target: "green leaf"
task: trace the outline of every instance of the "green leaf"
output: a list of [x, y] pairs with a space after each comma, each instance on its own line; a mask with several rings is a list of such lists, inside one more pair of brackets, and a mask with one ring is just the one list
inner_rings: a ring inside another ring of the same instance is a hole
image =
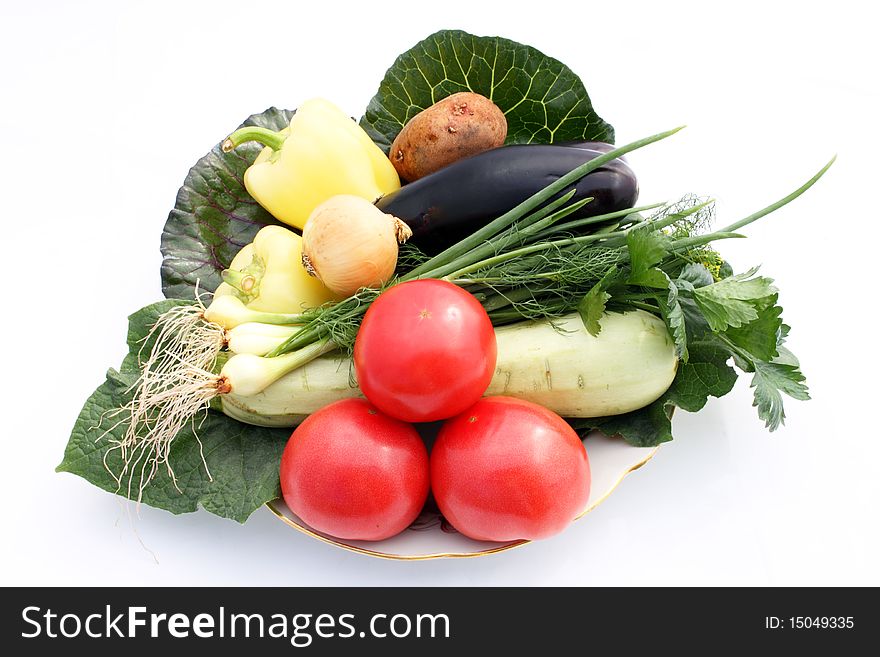
[[729, 327], [725, 333], [729, 340], [752, 355], [756, 360], [771, 361], [778, 355], [778, 334], [782, 323], [781, 316], [782, 308], [776, 305], [777, 295], [768, 296], [769, 302], [766, 307], [758, 311], [758, 318], [738, 328]]
[[688, 362], [681, 364], [672, 385], [664, 396], [666, 402], [690, 412], [696, 412], [702, 409], [710, 396], [722, 397], [731, 391], [737, 378], [735, 370], [727, 364], [729, 353], [720, 346], [709, 342], [701, 342], [690, 345]]
[[[806, 400], [810, 398], [798, 360], [793, 353], [783, 345], [791, 328], [782, 323], [779, 314], [782, 309], [772, 303], [767, 305], [752, 332], [731, 336], [731, 329], [724, 336], [737, 367], [746, 372], [753, 373], [751, 386], [754, 390], [753, 406], [757, 407], [759, 417], [772, 432], [784, 423], [785, 417], [782, 396], [782, 392], [797, 400]], [[762, 358], [757, 352], [763, 350], [767, 352], [774, 351], [775, 355], [769, 358]], [[766, 347], [771, 338], [776, 348]], [[738, 338], [740, 342], [734, 342], [734, 337]]]
[[711, 330], [702, 312], [693, 299], [686, 295], [693, 293], [693, 287], [685, 281], [677, 280], [676, 285], [678, 292], [678, 302], [682, 310], [688, 339], [689, 341], [701, 339], [711, 334]]
[[[280, 495], [278, 464], [291, 430], [259, 428], [242, 424], [211, 410], [197, 429], [202, 449], [191, 428], [180, 432], [172, 442], [169, 458], [177, 478], [177, 488], [163, 468], [144, 489], [142, 503], [178, 514], [196, 511], [199, 506], [216, 515], [244, 522], [254, 510]], [[106, 491], [137, 499], [137, 477], [129, 492], [127, 476], [120, 485], [111, 474], [122, 472], [122, 462], [118, 451], [108, 450], [112, 439], [119, 439], [124, 432], [124, 425], [114, 426], [118, 419], [107, 415], [130, 399], [127, 389], [137, 378], [133, 372], [120, 373], [111, 370], [105, 382], [87, 400], [75, 424], [62, 461], [56, 471], [74, 473]], [[202, 450], [213, 479], [209, 478], [201, 459]]]
[[676, 354], [681, 361], [685, 363], [689, 360], [688, 340], [685, 314], [679, 299], [678, 288], [676, 284], [667, 277], [668, 293], [665, 300], [662, 296], [658, 298], [663, 315], [675, 343]]
[[670, 280], [667, 274], [658, 268], [653, 267], [634, 275], [631, 274], [627, 281], [631, 285], [647, 287], [664, 290], [668, 288], [670, 284]]
[[643, 408], [629, 413], [601, 418], [581, 419], [569, 419], [568, 421], [583, 438], [591, 430], [599, 430], [610, 436], [618, 436], [631, 445], [638, 447], [649, 447], [658, 445], [673, 439], [671, 428], [671, 417], [674, 407], [667, 404], [661, 399]]
[[679, 274], [678, 281], [687, 281], [694, 288], [704, 287], [713, 284], [715, 280], [711, 273], [705, 265], [698, 263], [688, 263]]
[[402, 127], [416, 114], [453, 93], [470, 91], [489, 97], [505, 114], [508, 125], [507, 143], [546, 143], [582, 140], [614, 141], [614, 129], [596, 114], [581, 80], [565, 65], [533, 48], [501, 37], [481, 37], [457, 30], [442, 30], [431, 35], [398, 57], [386, 73], [360, 124], [375, 142], [387, 152]]
[[616, 266], [612, 266], [590, 290], [578, 304], [577, 309], [587, 331], [594, 336], [598, 336], [601, 331], [600, 320], [605, 311], [607, 301], [613, 296], [605, 291], [609, 285], [615, 282], [618, 271]]
[[706, 286], [693, 289], [693, 297], [712, 330], [719, 333], [730, 327], [738, 328], [758, 318], [759, 311], [767, 306], [770, 299], [776, 292], [771, 279], [763, 277], [755, 277], [756, 268], [742, 274], [735, 275]]
[[769, 362], [753, 361], [754, 373], [751, 384], [754, 389], [754, 399], [753, 406], [757, 406], [759, 418], [765, 421], [765, 426], [771, 431], [778, 429], [784, 422], [785, 417], [781, 392], [795, 399], [802, 400], [810, 399], [807, 388], [804, 384], [805, 378], [797, 366], [778, 362]]
[[[244, 522], [255, 509], [279, 495], [279, 466], [281, 454], [290, 434], [290, 429], [268, 429], [243, 424], [212, 410], [197, 425], [196, 433], [189, 427], [174, 437], [169, 456], [177, 479], [177, 487], [164, 469], [143, 490], [142, 502], [177, 514], [195, 511], [200, 506], [217, 515]], [[113, 414], [132, 399], [131, 387], [139, 377], [138, 356], [142, 346], [146, 354], [151, 344], [144, 340], [159, 315], [173, 307], [190, 303], [179, 299], [169, 299], [152, 304], [130, 315], [128, 335], [129, 352], [120, 371], [110, 370], [105, 381], [87, 400], [75, 424], [62, 462], [56, 470], [78, 475], [102, 489], [136, 499], [138, 486], [135, 479], [129, 492], [127, 478], [120, 484], [111, 474], [123, 471], [119, 452], [111, 449], [113, 439], [120, 439], [125, 431], [124, 414]], [[210, 472], [206, 471], [201, 456], [203, 452]]]
[[[257, 231], [265, 225], [280, 224], [249, 195], [244, 186], [243, 175], [263, 147], [253, 143], [244, 144], [228, 154], [221, 151], [219, 143], [192, 167], [177, 195], [175, 206], [169, 215], [162, 233], [161, 250], [163, 257], [161, 272], [163, 294], [169, 298], [193, 298], [197, 280], [200, 289], [212, 292], [220, 283], [220, 272], [228, 266], [236, 253], [252, 240]], [[262, 113], [251, 116], [241, 125], [255, 125], [275, 130], [287, 127], [294, 112], [271, 108]]]
[[780, 325], [777, 337], [777, 355], [773, 360], [773, 362], [792, 366], [796, 367], [800, 367], [799, 360], [784, 344], [790, 331], [790, 327], [784, 323]]
[[629, 230], [626, 239], [632, 273], [629, 281], [634, 283], [637, 279], [663, 260], [669, 252], [671, 242], [669, 238], [658, 231], [647, 229]]
[[607, 301], [611, 298], [611, 295], [604, 291], [597, 283], [584, 297], [578, 304], [577, 309], [587, 331], [593, 336], [598, 336], [601, 331], [601, 326], [599, 321], [604, 314]]

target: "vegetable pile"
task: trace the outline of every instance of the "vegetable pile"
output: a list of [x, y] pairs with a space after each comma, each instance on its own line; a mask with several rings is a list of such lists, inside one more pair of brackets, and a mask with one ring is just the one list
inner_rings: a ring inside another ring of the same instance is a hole
[[[587, 505], [590, 482], [587, 433], [597, 429], [635, 446], [654, 446], [672, 439], [670, 419], [675, 408], [693, 412], [733, 389], [739, 371], [750, 375], [758, 416], [772, 432], [784, 422], [782, 396], [809, 399], [798, 361], [784, 345], [789, 332], [773, 281], [753, 268], [737, 273], [713, 246], [798, 197], [823, 175], [831, 161], [796, 191], [746, 217], [716, 228], [713, 201], [695, 196], [638, 205], [638, 181], [625, 155], [673, 136], [678, 128], [614, 147], [614, 129], [597, 115], [579, 78], [566, 66], [532, 48], [505, 39], [441, 30], [397, 58], [358, 124], [326, 99], [307, 100], [295, 111], [271, 109], [247, 119], [190, 170], [162, 233], [164, 299], [130, 315], [129, 355], [85, 403], [58, 470], [78, 474], [101, 488], [176, 513], [204, 509], [242, 522], [259, 506], [280, 496], [312, 528], [343, 539], [382, 540], [407, 528], [423, 509], [429, 492], [450, 524], [471, 538], [494, 541], [540, 538], [562, 531]], [[411, 423], [445, 421], [430, 454]]]

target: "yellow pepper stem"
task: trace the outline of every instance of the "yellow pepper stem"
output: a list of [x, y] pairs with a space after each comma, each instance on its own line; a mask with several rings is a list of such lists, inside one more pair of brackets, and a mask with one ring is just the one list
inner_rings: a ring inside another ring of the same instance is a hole
[[221, 148], [223, 152], [228, 153], [238, 146], [251, 141], [255, 141], [276, 151], [280, 150], [287, 136], [274, 131], [264, 128], [256, 126], [246, 126], [237, 130], [227, 137], [221, 144]]
[[221, 272], [222, 280], [244, 294], [249, 295], [256, 296], [259, 288], [259, 280], [254, 274], [236, 270], [226, 269]]

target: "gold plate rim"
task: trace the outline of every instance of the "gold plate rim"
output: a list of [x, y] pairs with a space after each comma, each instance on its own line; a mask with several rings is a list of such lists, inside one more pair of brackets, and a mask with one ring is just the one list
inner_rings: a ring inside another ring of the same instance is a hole
[[[286, 516], [274, 506], [274, 500], [266, 503], [265, 507], [276, 517], [289, 526], [304, 534], [330, 545], [352, 552], [371, 557], [394, 561], [422, 561], [438, 559], [457, 559], [482, 557], [504, 552], [531, 543], [531, 540], [521, 540], [477, 552], [444, 552], [415, 555], [396, 555], [342, 543], [321, 535], [309, 528], [299, 524]], [[595, 509], [610, 496], [629, 474], [641, 468], [655, 456], [660, 447], [659, 445], [654, 447], [646, 457], [626, 470], [606, 493], [596, 501], [591, 503], [582, 513], [575, 517], [574, 521], [579, 520]]]

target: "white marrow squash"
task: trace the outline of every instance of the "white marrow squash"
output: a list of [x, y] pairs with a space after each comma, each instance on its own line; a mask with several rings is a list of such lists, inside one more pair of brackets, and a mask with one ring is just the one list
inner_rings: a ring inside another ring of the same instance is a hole
[[287, 374], [257, 394], [246, 396], [231, 393], [220, 396], [223, 412], [229, 416], [246, 423], [272, 427], [296, 426], [308, 415], [335, 401], [353, 397], [363, 397], [360, 389], [351, 385], [353, 375], [350, 361], [326, 354]]
[[[608, 313], [601, 320], [602, 331], [595, 337], [588, 334], [578, 314], [570, 314], [550, 322], [545, 320], [525, 322], [496, 329], [498, 352], [496, 372], [485, 395], [508, 395], [539, 403], [565, 417], [597, 417], [624, 413], [643, 407], [660, 397], [671, 386], [678, 364], [672, 341], [663, 320], [646, 312], [637, 310], [624, 313]], [[247, 397], [231, 394], [221, 396], [223, 412], [241, 421], [266, 426], [294, 426], [311, 413], [336, 400], [362, 396], [359, 389], [350, 385], [350, 363], [332, 355], [319, 358], [286, 375], [258, 394]]]
[[646, 406], [658, 398], [669, 388], [676, 374], [677, 362], [673, 342], [663, 321], [650, 313], [639, 310], [623, 314], [610, 312], [601, 319], [601, 333], [596, 338], [587, 332], [580, 317], [574, 314], [554, 320], [555, 328], [547, 321], [533, 321], [496, 328], [499, 357], [495, 374], [485, 395], [509, 395], [538, 403], [565, 417], [598, 417], [625, 413]]

